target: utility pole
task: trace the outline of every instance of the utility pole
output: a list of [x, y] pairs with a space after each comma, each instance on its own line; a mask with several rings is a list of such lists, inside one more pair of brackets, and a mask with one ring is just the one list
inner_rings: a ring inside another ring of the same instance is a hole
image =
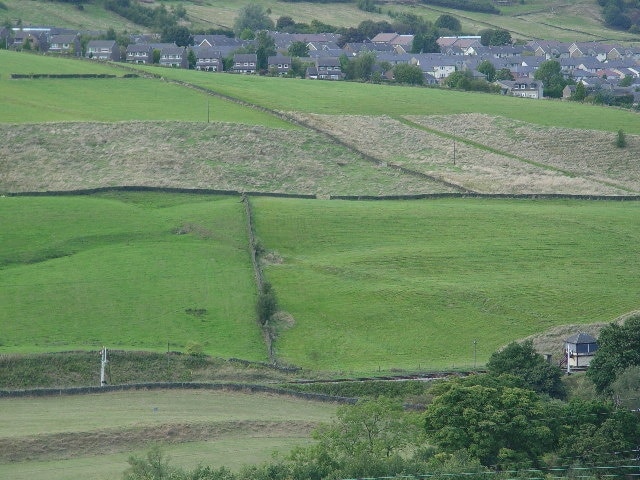
[[107, 350], [105, 346], [103, 348], [100, 353], [101, 353], [101, 381], [100, 385], [104, 387], [107, 383], [106, 378], [106, 366], [108, 362], [107, 354]]
[[477, 340], [475, 339], [473, 340], [474, 350], [474, 369], [476, 368], [477, 350]]
[[454, 138], [453, 143], [453, 164], [455, 167], [456, 163], [456, 142]]

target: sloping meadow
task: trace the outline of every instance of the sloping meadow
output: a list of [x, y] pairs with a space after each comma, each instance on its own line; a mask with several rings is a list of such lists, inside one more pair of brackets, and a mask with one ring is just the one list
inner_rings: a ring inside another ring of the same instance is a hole
[[3, 226], [0, 230], [0, 322], [3, 326], [0, 342], [3, 352], [26, 352], [100, 349], [104, 345], [113, 348], [165, 351], [169, 349], [184, 352], [195, 344], [208, 353], [226, 358], [239, 357], [251, 360], [265, 360], [266, 352], [254, 316], [255, 288], [249, 254], [243, 208], [237, 197], [223, 197], [142, 193], [115, 193], [86, 197], [0, 197], [0, 216]]
[[616, 134], [612, 132], [541, 126], [503, 117], [478, 114], [393, 117], [381, 116], [334, 116], [297, 113], [296, 118], [339, 139], [353, 148], [379, 160], [407, 168], [479, 193], [510, 194], [630, 195], [640, 192], [640, 165], [636, 160], [640, 155], [640, 137], [626, 134], [627, 145], [624, 149], [615, 147]]
[[16, 125], [0, 125], [0, 192], [52, 191], [128, 185], [307, 194], [320, 195], [378, 195], [446, 192], [453, 190], [422, 178], [411, 177], [367, 161], [359, 154], [334, 142], [324, 135], [305, 129], [292, 130], [229, 123], [165, 122], [124, 122], [120, 123], [59, 123]]
[[[566, 200], [444, 199], [357, 202], [258, 198], [254, 200], [256, 230], [271, 259], [278, 259], [265, 265], [265, 274], [277, 293], [281, 308], [289, 314], [276, 343], [277, 356], [287, 362], [319, 370], [371, 371], [380, 368], [402, 369], [471, 367], [485, 363], [491, 353], [507, 343], [558, 325], [608, 322], [622, 314], [637, 309], [639, 256], [634, 251], [640, 236], [637, 227], [640, 221], [640, 202]], [[561, 350], [547, 352], [559, 359]]]

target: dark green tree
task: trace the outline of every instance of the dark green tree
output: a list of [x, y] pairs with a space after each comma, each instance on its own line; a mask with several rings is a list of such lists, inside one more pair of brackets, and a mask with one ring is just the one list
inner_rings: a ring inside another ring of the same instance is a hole
[[338, 46], [343, 47], [348, 43], [357, 43], [362, 42], [366, 40], [366, 36], [358, 29], [353, 27], [342, 29], [340, 31], [340, 37], [336, 42]]
[[496, 70], [494, 65], [488, 60], [484, 60], [479, 63], [477, 68], [478, 72], [483, 73], [486, 77], [487, 81], [492, 82], [494, 81], [496, 74]]
[[562, 381], [562, 372], [560, 368], [547, 362], [542, 355], [536, 352], [531, 340], [520, 343], [513, 342], [502, 350], [492, 354], [487, 364], [487, 369], [489, 374], [497, 376], [508, 374], [516, 376], [522, 379], [524, 383], [524, 387], [540, 393], [547, 394], [552, 397], [561, 399], [566, 397], [566, 390]]
[[586, 96], [586, 89], [583, 83], [579, 81], [576, 85], [575, 90], [572, 96], [571, 95], [571, 100], [583, 102], [585, 100]]
[[397, 83], [411, 85], [423, 85], [424, 81], [424, 76], [422, 71], [419, 66], [404, 63], [402, 64], [397, 64], [393, 69], [394, 74], [394, 78]]
[[433, 31], [428, 31], [414, 35], [413, 43], [412, 44], [411, 53], [440, 53], [440, 47], [437, 42], [438, 34], [436, 30], [431, 30]]
[[161, 51], [158, 49], [153, 49], [152, 54], [152, 63], [155, 64], [159, 64], [160, 62], [161, 55]]
[[249, 3], [240, 9], [238, 16], [234, 23], [234, 31], [238, 36], [246, 29], [250, 30], [254, 32], [260, 30], [272, 30], [275, 26], [273, 21], [269, 17], [264, 8], [260, 5], [253, 3]]
[[[617, 452], [617, 462], [612, 463], [624, 464], [624, 459], [629, 457], [635, 447], [640, 434], [640, 417], [627, 409], [616, 408], [613, 403], [594, 400], [585, 401], [575, 399], [568, 403], [556, 403], [548, 405], [548, 424], [556, 428], [557, 442], [555, 453], [561, 457], [574, 459], [575, 462], [596, 466], [612, 466], [611, 460], [612, 452]], [[608, 471], [609, 474], [619, 474], [624, 477], [624, 472]]]
[[449, 87], [456, 89], [467, 90], [471, 83], [472, 79], [471, 72], [467, 70], [463, 71], [459, 70], [452, 73], [445, 79], [444, 84]]
[[285, 32], [290, 28], [294, 26], [295, 26], [295, 21], [289, 16], [282, 16], [277, 19], [276, 24], [276, 28], [278, 31]]
[[195, 69], [197, 61], [197, 58], [194, 50], [192, 49], [188, 49], [188, 53], [187, 57], [188, 63], [188, 68], [191, 69]]
[[623, 130], [619, 129], [617, 134], [616, 141], [616, 147], [621, 148], [625, 148], [627, 145], [626, 137]]
[[289, 71], [287, 75], [291, 77], [305, 78], [306, 68], [302, 61], [301, 61], [299, 57], [292, 57], [291, 64]]
[[418, 414], [405, 411], [400, 403], [381, 397], [375, 400], [361, 401], [356, 405], [342, 406], [338, 408], [335, 421], [317, 428], [312, 434], [317, 443], [309, 447], [296, 449], [291, 456], [296, 474], [286, 478], [320, 479], [325, 478], [357, 478], [383, 476], [394, 476], [405, 471], [405, 463], [400, 455], [408, 450], [413, 450], [422, 443], [423, 431], [420, 427]]
[[268, 66], [268, 57], [276, 54], [276, 48], [274, 39], [265, 31], [259, 31], [256, 36], [256, 46], [257, 66], [259, 70], [266, 70]]
[[288, 54], [293, 57], [308, 57], [309, 52], [309, 48], [307, 43], [303, 41], [293, 41], [288, 48]]
[[621, 87], [627, 87], [632, 85], [634, 81], [634, 77], [631, 75], [625, 75], [625, 77], [619, 81], [618, 85]]
[[478, 385], [467, 386], [462, 382], [451, 381], [444, 393], [437, 396], [425, 410], [425, 426], [427, 435], [443, 452], [452, 453], [465, 449], [485, 466], [513, 467], [536, 466], [541, 455], [551, 450], [554, 440], [553, 430], [546, 425], [544, 404], [538, 395], [533, 391], [521, 388], [507, 386], [489, 387]]
[[621, 373], [625, 371], [628, 367], [640, 365], [640, 314], [626, 320], [623, 325], [611, 324], [601, 330], [598, 340], [598, 348], [586, 374], [593, 382], [598, 393], [608, 393], [612, 384]]
[[495, 74], [495, 80], [514, 80], [514, 77], [511, 71], [507, 68], [502, 68], [498, 70], [497, 70]]
[[567, 82], [562, 74], [560, 63], [556, 60], [548, 60], [541, 63], [535, 73], [534, 78], [543, 82], [544, 92], [545, 97], [560, 98], [562, 95], [562, 91], [567, 84]]
[[453, 32], [458, 32], [462, 29], [460, 21], [454, 16], [448, 14], [444, 14], [439, 16], [435, 22], [435, 27], [441, 29], [445, 29], [449, 30]]
[[278, 310], [277, 299], [270, 283], [265, 282], [261, 293], [259, 294], [256, 306], [256, 312], [261, 325], [266, 325], [272, 317]]
[[497, 46], [507, 45], [511, 45], [513, 42], [510, 32], [506, 30], [502, 29], [496, 29], [491, 38], [490, 45]]
[[485, 46], [490, 46], [511, 45], [513, 42], [510, 32], [506, 30], [502, 29], [485, 29], [479, 32], [481, 44]]
[[161, 35], [161, 41], [166, 43], [170, 43], [172, 42], [179, 46], [189, 46], [194, 44], [193, 36], [187, 27], [175, 25], [171, 25], [164, 28]]

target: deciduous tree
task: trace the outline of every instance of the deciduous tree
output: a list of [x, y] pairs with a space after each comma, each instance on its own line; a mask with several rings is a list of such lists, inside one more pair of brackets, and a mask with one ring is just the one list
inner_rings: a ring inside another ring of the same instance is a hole
[[466, 386], [461, 382], [451, 382], [448, 389], [434, 399], [425, 411], [425, 426], [427, 434], [443, 451], [451, 453], [461, 450], [467, 450], [484, 465], [501, 465], [511, 467], [516, 463], [521, 466], [526, 465], [536, 465], [541, 455], [552, 448], [554, 437], [553, 432], [545, 422], [545, 410], [543, 402], [535, 392], [526, 389], [506, 386], [490, 387], [479, 385]]
[[601, 330], [598, 340], [598, 348], [586, 374], [594, 383], [598, 392], [603, 393], [608, 392], [611, 385], [621, 373], [631, 366], [640, 365], [640, 315], [627, 319], [624, 325], [610, 324]]
[[491, 82], [494, 81], [496, 74], [496, 70], [494, 65], [488, 60], [484, 60], [479, 63], [477, 68], [478, 72], [483, 73], [486, 77], [487, 81]]
[[561, 71], [561, 64], [556, 60], [548, 60], [541, 63], [535, 73], [534, 78], [543, 82], [544, 95], [548, 97], [558, 98], [562, 96], [562, 91], [567, 84]]
[[492, 354], [487, 364], [488, 372], [493, 375], [511, 374], [522, 379], [525, 387], [540, 393], [547, 394], [552, 397], [563, 399], [566, 395], [566, 390], [561, 380], [562, 372], [560, 368], [547, 362], [542, 355], [536, 352], [531, 340], [520, 343], [511, 343], [502, 350]]
[[395, 81], [398, 83], [412, 85], [422, 85], [424, 82], [424, 78], [423, 73], [419, 66], [415, 65], [405, 64], [398, 64], [393, 69]]
[[270, 30], [274, 28], [274, 23], [270, 18], [262, 6], [254, 3], [249, 3], [240, 9], [238, 16], [234, 23], [234, 32], [238, 35], [246, 29], [253, 31], [264, 30]]

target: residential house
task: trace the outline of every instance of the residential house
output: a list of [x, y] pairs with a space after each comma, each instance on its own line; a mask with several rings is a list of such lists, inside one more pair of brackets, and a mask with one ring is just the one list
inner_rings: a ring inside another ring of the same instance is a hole
[[463, 62], [458, 56], [447, 56], [439, 54], [413, 54], [410, 64], [411, 63], [419, 66], [424, 73], [429, 73], [439, 81], [443, 80], [458, 69], [462, 68]]
[[9, 48], [15, 50], [20, 50], [25, 49], [27, 45], [32, 50], [38, 51], [41, 47], [41, 45], [46, 46], [46, 36], [43, 34], [38, 34], [20, 30], [14, 31], [12, 40], [9, 45]]
[[176, 68], [188, 68], [188, 56], [186, 47], [181, 47], [174, 44], [163, 44], [158, 46], [160, 51], [160, 57], [159, 64], [162, 66]]
[[442, 54], [449, 50], [454, 51], [459, 51], [463, 52], [471, 47], [481, 47], [480, 36], [450, 36], [446, 37], [439, 37], [436, 42], [440, 47]]
[[152, 44], [148, 44], [131, 44], [127, 46], [126, 53], [126, 62], [134, 64], [149, 64], [153, 63], [153, 49]]
[[290, 56], [277, 55], [275, 56], [269, 56], [267, 61], [268, 69], [269, 73], [272, 73], [281, 76], [287, 75], [289, 72], [291, 67], [292, 59]]
[[236, 54], [234, 55], [232, 71], [235, 73], [252, 74], [256, 73], [257, 69], [257, 54]]
[[220, 72], [224, 71], [222, 54], [217, 48], [210, 46], [194, 46], [190, 48], [195, 53], [196, 59], [195, 69], [198, 70], [210, 72]]
[[587, 368], [594, 357], [598, 349], [598, 343], [595, 338], [588, 334], [581, 332], [570, 337], [565, 340], [565, 349], [567, 373], [571, 373], [572, 370], [582, 370]]
[[527, 49], [531, 50], [535, 56], [542, 57], [546, 59], [568, 58], [570, 55], [569, 49], [570, 45], [565, 42], [536, 40], [527, 44]]
[[315, 60], [315, 66], [307, 68], [306, 74], [306, 78], [326, 80], [342, 80], [344, 77], [339, 59], [335, 57], [317, 57]]
[[412, 47], [414, 36], [412, 35], [406, 35], [395, 33], [388, 33], [384, 32], [378, 34], [371, 39], [371, 43], [378, 44], [389, 45], [399, 54], [409, 53]]
[[120, 61], [120, 49], [115, 40], [90, 40], [87, 44], [85, 55], [88, 58], [105, 61]]
[[500, 87], [502, 94], [520, 97], [536, 99], [543, 99], [543, 85], [541, 81], [528, 78], [519, 78], [514, 81], [503, 80], [496, 82]]
[[74, 56], [81, 56], [81, 47], [79, 37], [77, 34], [61, 34], [59, 35], [52, 35], [49, 39], [47, 52], [50, 54]]

